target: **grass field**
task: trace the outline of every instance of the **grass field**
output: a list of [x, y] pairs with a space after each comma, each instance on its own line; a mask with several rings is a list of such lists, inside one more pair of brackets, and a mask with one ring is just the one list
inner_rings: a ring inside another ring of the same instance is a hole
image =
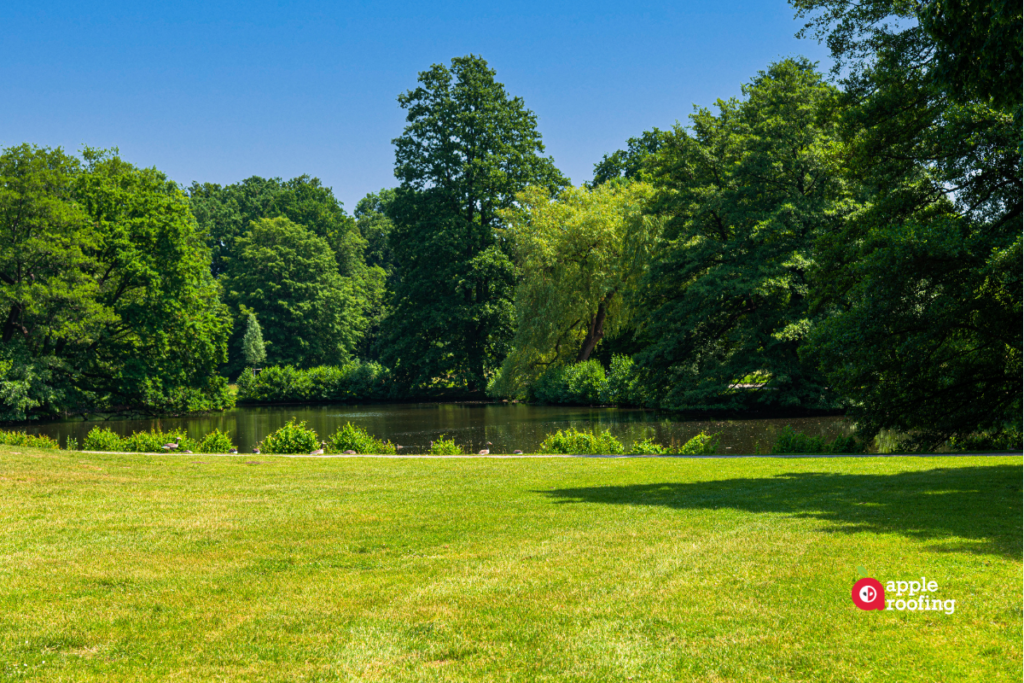
[[[1020, 681], [1022, 669], [1022, 457], [798, 459], [653, 459], [401, 460], [85, 454], [0, 447], [0, 680], [95, 681], [475, 680], [494, 681]], [[934, 597], [955, 600], [955, 612], [859, 611], [849, 596], [860, 566], [881, 582], [927, 578], [938, 583]]]

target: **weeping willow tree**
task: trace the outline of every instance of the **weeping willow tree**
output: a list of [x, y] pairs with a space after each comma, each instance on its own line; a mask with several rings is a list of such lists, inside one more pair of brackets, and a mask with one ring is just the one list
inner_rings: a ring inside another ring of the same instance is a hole
[[503, 213], [508, 238], [514, 245], [521, 276], [515, 295], [517, 327], [511, 350], [490, 387], [491, 395], [522, 396], [529, 385], [549, 367], [587, 361], [606, 334], [614, 335], [628, 323], [633, 313], [632, 294], [649, 261], [649, 254], [662, 229], [660, 219], [642, 214], [653, 189], [645, 183], [616, 181], [590, 189], [583, 187], [565, 189], [555, 199], [545, 188], [531, 187], [518, 196], [518, 206]]

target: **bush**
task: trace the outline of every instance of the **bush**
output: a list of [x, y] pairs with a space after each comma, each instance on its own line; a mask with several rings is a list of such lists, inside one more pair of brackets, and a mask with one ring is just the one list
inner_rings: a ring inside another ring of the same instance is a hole
[[717, 451], [718, 446], [720, 439], [720, 434], [715, 434], [709, 435], [702, 431], [671, 453], [678, 455], [714, 455]]
[[780, 433], [771, 450], [771, 454], [852, 454], [864, 452], [864, 446], [851, 436], [847, 437], [840, 436], [828, 443], [824, 438], [811, 436], [794, 430], [787, 425]]
[[235, 448], [228, 434], [216, 428], [215, 430], [207, 434], [196, 446], [194, 450], [198, 453], [226, 453]]
[[430, 455], [460, 455], [464, 454], [463, 449], [455, 443], [454, 438], [446, 440], [442, 434], [438, 439], [432, 442], [429, 452]]
[[82, 446], [83, 450], [92, 451], [119, 451], [123, 450], [121, 446], [122, 442], [121, 437], [108, 428], [93, 427], [87, 435]]
[[393, 455], [397, 452], [395, 446], [389, 441], [380, 441], [361, 428], [350, 423], [346, 423], [343, 427], [336, 431], [327, 441], [327, 449], [332, 453], [342, 453], [348, 449], [360, 454]]
[[597, 433], [580, 431], [573, 428], [568, 428], [547, 436], [539, 447], [541, 453], [582, 455], [593, 454], [623, 454], [625, 450], [624, 446], [608, 431], [602, 431]]
[[321, 442], [315, 431], [306, 427], [305, 420], [295, 425], [294, 418], [282, 427], [266, 436], [258, 445], [260, 452], [268, 454], [292, 454], [309, 453], [321, 448]]
[[528, 394], [529, 400], [552, 404], [568, 404], [595, 405], [601, 403], [601, 395], [605, 380], [605, 371], [598, 360], [589, 360], [584, 362], [550, 368], [529, 388]]
[[662, 455], [670, 453], [670, 450], [653, 441], [653, 439], [649, 438], [642, 441], [635, 442], [629, 452], [632, 455]]
[[601, 390], [601, 403], [621, 405], [644, 405], [645, 402], [632, 357], [621, 355], [614, 355], [611, 359], [610, 366], [606, 380]]
[[50, 437], [45, 435], [31, 435], [24, 432], [0, 430], [0, 444], [4, 445], [28, 447], [49, 450], [60, 450], [59, 443]]
[[382, 366], [374, 362], [353, 361], [340, 366], [321, 366], [303, 370], [288, 365], [266, 367], [257, 375], [247, 368], [238, 378], [238, 402], [243, 403], [322, 402], [334, 402], [382, 400], [392, 397], [393, 387], [390, 372]]

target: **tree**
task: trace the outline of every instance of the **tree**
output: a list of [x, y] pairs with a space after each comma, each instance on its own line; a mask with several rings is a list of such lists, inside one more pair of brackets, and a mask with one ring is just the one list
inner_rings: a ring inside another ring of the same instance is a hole
[[259, 368], [266, 360], [266, 352], [261, 330], [255, 314], [250, 312], [247, 316], [246, 330], [242, 342], [243, 355], [247, 366], [251, 368]]
[[594, 176], [591, 186], [596, 186], [610, 181], [614, 179], [640, 180], [648, 161], [656, 152], [662, 148], [669, 136], [669, 132], [654, 128], [650, 131], [644, 131], [639, 138], [628, 138], [626, 150], [618, 150], [610, 155], [604, 155], [601, 160], [594, 168]]
[[[385, 275], [382, 270], [366, 263], [364, 255], [367, 244], [353, 218], [348, 215], [329, 187], [324, 187], [318, 179], [304, 175], [287, 181], [252, 177], [233, 185], [193, 184], [190, 190], [191, 203], [200, 224], [205, 230], [214, 256], [212, 268], [215, 275], [223, 275], [231, 261], [237, 257], [241, 242], [255, 221], [266, 218], [283, 217], [311, 232], [329, 245], [351, 305], [346, 305], [346, 317], [351, 323], [350, 330], [378, 329], [385, 293]], [[243, 330], [239, 325], [233, 334], [227, 371], [233, 375], [244, 367], [241, 345]], [[289, 340], [282, 338], [271, 356], [280, 357], [306, 358], [307, 352], [301, 349], [286, 351]], [[246, 314], [235, 307], [232, 312], [239, 324], [247, 320]], [[287, 305], [302, 308], [304, 301], [290, 301]], [[360, 344], [360, 350], [369, 351], [370, 343]], [[355, 350], [345, 342], [346, 353]]]
[[[849, 106], [841, 122], [850, 176], [865, 187], [865, 208], [833, 226], [818, 241], [815, 306], [830, 315], [811, 335], [804, 354], [822, 367], [831, 385], [852, 399], [852, 413], [865, 437], [887, 428], [908, 436], [908, 447], [930, 450], [953, 438], [964, 439], [979, 432], [1020, 431], [1022, 404], [1021, 144], [1019, 75], [1021, 30], [1019, 5], [1002, 16], [993, 3], [972, 3], [966, 15], [952, 2], [907, 5], [883, 0], [852, 5], [836, 0], [798, 2], [802, 15], [814, 15], [807, 27], [828, 40]], [[1017, 25], [1006, 31], [1006, 16]]]
[[221, 407], [228, 403], [225, 379], [216, 375], [216, 367], [223, 359], [228, 322], [209, 271], [209, 253], [199, 235], [182, 191], [155, 169], [138, 169], [109, 152], [85, 150], [83, 163], [61, 152], [24, 145], [0, 153], [0, 230], [6, 246], [0, 253], [0, 312], [4, 319], [0, 348], [0, 395], [4, 395], [5, 415], [14, 420], [78, 410], [134, 409], [176, 412]]
[[518, 206], [502, 213], [514, 246], [521, 274], [515, 297], [517, 328], [510, 352], [491, 391], [497, 395], [520, 396], [549, 367], [588, 360], [607, 332], [613, 334], [627, 325], [633, 312], [633, 289], [645, 270], [662, 225], [656, 217], [642, 215], [653, 189], [644, 183], [612, 182], [590, 189], [584, 187], [564, 189], [555, 201], [545, 188], [531, 187], [519, 195]]
[[419, 75], [420, 86], [399, 96], [399, 104], [408, 111], [406, 129], [396, 141], [396, 175], [402, 182], [387, 211], [394, 224], [389, 245], [401, 268], [393, 297], [393, 307], [386, 326], [385, 359], [400, 379], [414, 386], [430, 386], [436, 381], [477, 391], [485, 386], [488, 377], [505, 356], [514, 327], [513, 290], [516, 275], [508, 243], [495, 232], [503, 226], [498, 212], [514, 203], [516, 194], [532, 183], [555, 190], [566, 183], [549, 158], [542, 157], [543, 147], [534, 116], [519, 98], [510, 98], [482, 57], [469, 56], [453, 59], [450, 68], [437, 64]]
[[813, 364], [801, 361], [797, 350], [819, 319], [807, 307], [814, 238], [851, 210], [856, 191], [841, 178], [834, 150], [837, 132], [833, 104], [837, 93], [806, 60], [786, 60], [772, 65], [743, 88], [744, 100], [718, 101], [718, 115], [701, 107], [691, 116], [692, 132], [676, 127], [654, 160], [651, 173], [658, 191], [649, 209], [666, 220], [665, 239], [640, 289], [644, 314], [638, 324], [649, 345], [635, 357], [650, 394], [661, 396], [662, 406], [677, 409], [745, 409], [756, 405], [813, 408], [835, 408], [837, 399]]
[[[305, 368], [320, 365], [339, 364], [350, 357], [362, 332], [364, 322], [352, 283], [339, 275], [332, 250], [325, 239], [283, 217], [255, 220], [248, 233], [236, 240], [236, 255], [228, 262], [224, 282], [227, 300], [234, 310], [250, 311], [263, 321], [262, 329], [267, 342], [267, 362], [273, 365], [289, 364]], [[230, 368], [233, 375], [241, 371], [243, 359], [241, 334], [237, 331], [233, 343], [237, 348], [235, 365]]]

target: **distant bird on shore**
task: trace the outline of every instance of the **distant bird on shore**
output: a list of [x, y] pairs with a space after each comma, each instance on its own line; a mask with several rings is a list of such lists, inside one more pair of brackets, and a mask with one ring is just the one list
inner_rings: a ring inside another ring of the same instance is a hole
[[239, 451], [235, 448], [232, 448], [228, 450], [229, 455], [230, 454], [237, 454], [238, 452]]
[[252, 449], [252, 453], [256, 454], [260, 454], [261, 450], [257, 447]]
[[523, 454], [523, 451], [519, 450], [515, 450], [514, 449], [513, 454]]
[[490, 453], [489, 449], [482, 449], [484, 450], [480, 450], [478, 454], [481, 455], [489, 455]]
[[163, 450], [167, 451], [171, 450], [175, 450], [179, 447], [180, 437], [176, 438], [174, 442], [165, 443], [162, 447]]
[[324, 453], [324, 447], [326, 446], [326, 442], [321, 442], [321, 447], [311, 452], [310, 455], [323, 455]]

